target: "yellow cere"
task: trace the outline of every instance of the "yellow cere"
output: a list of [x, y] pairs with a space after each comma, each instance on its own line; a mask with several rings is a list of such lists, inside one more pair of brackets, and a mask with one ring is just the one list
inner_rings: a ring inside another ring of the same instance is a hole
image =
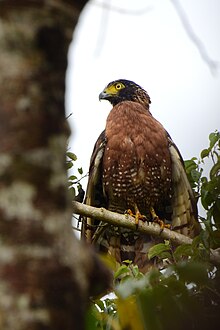
[[119, 82], [116, 83], [108, 87], [106, 87], [105, 92], [111, 95], [114, 95], [118, 93], [118, 91], [124, 88], [125, 88], [124, 84], [123, 84]]

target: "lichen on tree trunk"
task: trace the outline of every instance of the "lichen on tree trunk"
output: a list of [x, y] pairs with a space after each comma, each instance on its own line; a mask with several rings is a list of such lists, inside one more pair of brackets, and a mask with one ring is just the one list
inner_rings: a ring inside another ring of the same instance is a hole
[[[107, 287], [108, 275], [94, 255], [89, 255], [87, 250], [74, 238], [71, 228], [71, 206], [67, 190], [67, 179], [65, 165], [65, 150], [69, 132], [64, 109], [65, 75], [67, 64], [67, 51], [75, 21], [63, 11], [66, 2], [59, 1], [40, 3], [35, 1], [11, 2], [9, 7], [7, 1], [3, 1], [0, 17], [0, 73], [0, 155], [0, 328], [5, 330], [48, 329], [59, 330], [82, 329], [85, 309], [92, 286], [91, 279], [96, 276], [94, 270], [100, 268], [100, 278], [103, 270], [105, 280], [102, 288]], [[73, 17], [77, 17], [84, 3], [79, 1], [77, 7], [72, 4]]]

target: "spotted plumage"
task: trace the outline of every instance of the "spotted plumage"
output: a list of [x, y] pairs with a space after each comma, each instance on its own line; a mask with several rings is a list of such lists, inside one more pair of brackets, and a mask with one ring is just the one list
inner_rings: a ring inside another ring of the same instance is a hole
[[[145, 90], [133, 82], [122, 79], [110, 83], [100, 95], [100, 99], [107, 99], [113, 106], [108, 116], [105, 129], [99, 137], [95, 145], [91, 159], [88, 184], [85, 203], [98, 207], [102, 206], [112, 211], [123, 213], [129, 209], [135, 214], [142, 214], [152, 221], [152, 208], [160, 218], [178, 228], [181, 233], [193, 237], [199, 232], [199, 226], [197, 220], [197, 209], [192, 190], [187, 179], [181, 155], [169, 135], [163, 127], [152, 115], [149, 110], [150, 98]], [[146, 271], [150, 264], [146, 256], [148, 249], [160, 239], [124, 229], [103, 224], [91, 219], [85, 219], [83, 226], [83, 236], [100, 250], [106, 251], [120, 262], [126, 259], [130, 259], [139, 266], [142, 271]]]

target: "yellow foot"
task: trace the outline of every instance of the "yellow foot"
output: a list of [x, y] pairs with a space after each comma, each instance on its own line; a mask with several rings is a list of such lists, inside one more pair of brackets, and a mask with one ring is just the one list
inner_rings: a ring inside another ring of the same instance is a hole
[[138, 209], [136, 209], [136, 213], [134, 214], [129, 208], [125, 213], [130, 215], [131, 216], [135, 218], [135, 222], [136, 226], [138, 226], [139, 220], [145, 221], [147, 220], [146, 216], [141, 214]]
[[171, 227], [171, 225], [169, 224], [165, 224], [163, 220], [159, 219], [159, 218], [156, 213], [153, 207], [151, 207], [150, 210], [151, 216], [152, 214], [153, 222], [154, 222], [159, 224], [161, 228], [162, 231], [165, 227], [166, 228], [170, 229]]

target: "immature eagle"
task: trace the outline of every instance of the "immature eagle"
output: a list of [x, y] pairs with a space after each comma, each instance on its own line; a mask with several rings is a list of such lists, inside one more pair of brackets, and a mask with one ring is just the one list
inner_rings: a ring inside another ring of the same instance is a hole
[[[131, 212], [135, 215], [136, 220], [143, 215], [150, 221], [157, 217], [167, 223], [171, 224], [173, 229], [187, 236], [193, 237], [198, 234], [200, 228], [197, 219], [197, 208], [194, 196], [186, 175], [182, 158], [171, 138], [164, 128], [152, 115], [149, 110], [150, 98], [146, 91], [132, 81], [121, 79], [109, 83], [99, 96], [99, 100], [108, 100], [113, 106], [108, 116], [105, 129], [100, 135], [95, 145], [91, 158], [88, 183], [85, 201], [86, 204], [98, 207], [104, 207], [112, 211], [120, 213]], [[146, 271], [150, 264], [146, 254], [150, 247], [160, 239], [122, 228], [107, 225], [88, 218], [84, 220], [82, 234], [88, 241], [95, 244], [99, 251], [105, 251], [112, 255], [118, 262], [129, 259], [139, 266], [142, 271]]]

